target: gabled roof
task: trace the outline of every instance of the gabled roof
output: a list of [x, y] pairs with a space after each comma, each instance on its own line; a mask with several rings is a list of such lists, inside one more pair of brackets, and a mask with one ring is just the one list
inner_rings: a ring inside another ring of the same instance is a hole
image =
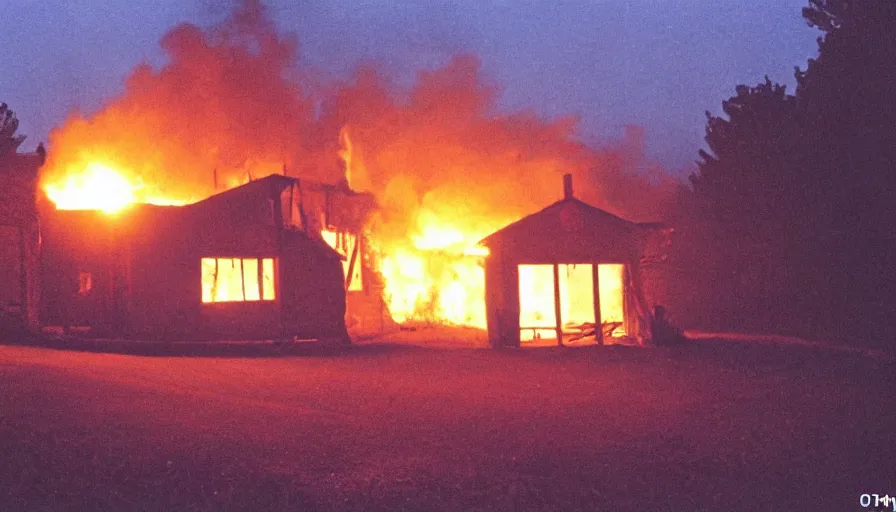
[[297, 181], [296, 179], [278, 174], [273, 174], [263, 178], [257, 179], [250, 182], [227, 190], [216, 194], [187, 206], [200, 208], [207, 207], [214, 208], [218, 205], [227, 204], [239, 198], [256, 195], [262, 197], [275, 197], [285, 189]]
[[[272, 174], [214, 195], [185, 207], [202, 219], [211, 219], [212, 225], [225, 230], [227, 219], [254, 219], [253, 215], [257, 215], [262, 212], [257, 208], [253, 209], [252, 205], [265, 205], [264, 201], [278, 197], [285, 190], [294, 184], [301, 183], [314, 188], [338, 190], [338, 186], [307, 181], [278, 174]], [[300, 230], [288, 230], [286, 235], [300, 239], [305, 240], [310, 246], [328, 256], [345, 260], [344, 256], [330, 246], [321, 238]]]
[[556, 202], [539, 211], [510, 224], [481, 240], [479, 244], [488, 247], [495, 245], [506, 239], [523, 239], [529, 237], [554, 236], [558, 230], [564, 230], [567, 226], [570, 217], [575, 217], [578, 222], [592, 230], [623, 235], [629, 235], [649, 226], [629, 221], [586, 203], [574, 197], [569, 197]]
[[255, 195], [262, 197], [275, 197], [291, 186], [297, 184], [301, 187], [311, 191], [324, 191], [337, 192], [349, 197], [360, 196], [371, 196], [365, 193], [353, 191], [345, 181], [334, 184], [325, 183], [290, 177], [280, 174], [273, 174], [262, 178], [256, 179], [247, 183], [216, 194], [187, 206], [193, 206], [209, 204], [227, 204], [238, 198]]

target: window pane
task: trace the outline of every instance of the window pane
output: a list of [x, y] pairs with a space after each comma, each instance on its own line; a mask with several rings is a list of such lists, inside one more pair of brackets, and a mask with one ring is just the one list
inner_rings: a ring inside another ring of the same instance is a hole
[[561, 304], [561, 318], [564, 328], [570, 327], [575, 329], [585, 323], [593, 324], [595, 320], [593, 280], [592, 275], [592, 264], [560, 264], [559, 269], [559, 277]]
[[201, 276], [202, 298], [202, 302], [207, 303], [213, 300], [216, 278], [215, 272], [216, 268], [216, 260], [213, 258], [201, 258]]
[[78, 294], [83, 296], [89, 294], [93, 287], [92, 280], [92, 274], [87, 272], [79, 272], [79, 287]]
[[554, 290], [553, 265], [519, 265], [520, 327], [526, 328], [541, 327], [556, 327], [556, 318], [554, 304]]
[[243, 301], [242, 286], [242, 275], [240, 267], [240, 259], [222, 258], [218, 260], [218, 277], [216, 284], [215, 302], [239, 301]]
[[251, 258], [253, 259], [243, 259], [243, 274], [245, 289], [245, 300], [250, 301], [255, 301], [260, 300], [260, 292], [258, 278], [258, 259]]
[[229, 302], [271, 300], [275, 300], [274, 258], [264, 258], [259, 265], [259, 258], [201, 258], [202, 302]]
[[233, 267], [233, 273], [228, 284], [232, 292], [230, 300], [237, 301], [244, 301], [241, 260], [238, 257], [231, 260]]
[[[624, 323], [624, 288], [623, 284], [624, 280], [624, 265], [620, 264], [602, 264], [598, 266], [601, 319], [603, 323]], [[625, 335], [624, 329], [620, 327], [613, 332], [614, 336]]]
[[263, 300], [275, 300], [274, 270], [274, 260], [271, 258], [266, 258], [262, 260], [262, 296]]

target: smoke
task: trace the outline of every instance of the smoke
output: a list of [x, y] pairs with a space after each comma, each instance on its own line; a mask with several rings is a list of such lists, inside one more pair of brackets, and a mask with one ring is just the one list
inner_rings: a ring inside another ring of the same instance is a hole
[[448, 219], [461, 231], [482, 236], [526, 214], [536, 211], [561, 197], [562, 174], [573, 173], [579, 197], [611, 212], [636, 220], [661, 218], [673, 201], [678, 183], [657, 164], [644, 158], [644, 130], [629, 126], [625, 137], [615, 146], [595, 149], [578, 141], [576, 117], [545, 121], [532, 112], [500, 113], [496, 105], [501, 88], [484, 77], [478, 57], [460, 54], [439, 70], [420, 72], [413, 86], [402, 89], [372, 66], [359, 69], [350, 82], [336, 90], [320, 125], [330, 133], [345, 127], [353, 146], [352, 186], [373, 192], [381, 201], [380, 236], [401, 238], [432, 223], [433, 218]]
[[[168, 62], [157, 71], [145, 63], [136, 67], [127, 79], [123, 95], [111, 99], [99, 113], [88, 117], [76, 113], [50, 135], [50, 157], [41, 178], [45, 184], [77, 172], [97, 159], [147, 186], [146, 193], [185, 200], [198, 199], [214, 193], [216, 175], [219, 188], [236, 185], [250, 176], [258, 177], [280, 171], [284, 165], [294, 168], [309, 162], [309, 134], [314, 130], [311, 103], [301, 85], [301, 72], [298, 59], [298, 40], [293, 36], [279, 34], [258, 0], [245, 0], [219, 25], [206, 31], [193, 24], [181, 24], [169, 30], [159, 42]], [[323, 180], [339, 169], [302, 168]]]
[[594, 148], [579, 141], [575, 116], [547, 121], [530, 112], [502, 113], [496, 108], [501, 89], [485, 77], [476, 55], [458, 55], [440, 69], [421, 71], [412, 86], [400, 87], [373, 65], [362, 66], [346, 81], [325, 87], [307, 85], [320, 73], [301, 64], [297, 37], [279, 32], [259, 0], [241, 0], [222, 24], [206, 29], [187, 23], [172, 28], [160, 41], [168, 62], [157, 70], [144, 63], [131, 72], [122, 95], [111, 99], [101, 111], [92, 116], [75, 115], [51, 134], [49, 159], [41, 177], [45, 185], [83, 169], [90, 161], [101, 160], [143, 184], [148, 194], [186, 200], [200, 199], [222, 188], [286, 169], [292, 175], [333, 183], [343, 177], [338, 154], [350, 155], [349, 176], [353, 188], [374, 193], [382, 207], [378, 228], [383, 236], [406, 237], [436, 219], [451, 220], [465, 232], [481, 235], [561, 198], [561, 174], [573, 173], [579, 197], [607, 210], [638, 220], [660, 216], [673, 197], [678, 181], [666, 175], [658, 165], [644, 161], [642, 131], [634, 130], [614, 147]]

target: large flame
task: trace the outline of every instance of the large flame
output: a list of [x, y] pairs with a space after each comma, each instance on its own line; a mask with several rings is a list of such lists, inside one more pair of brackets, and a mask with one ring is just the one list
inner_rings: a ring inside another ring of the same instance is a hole
[[84, 165], [82, 172], [71, 172], [58, 181], [45, 184], [44, 189], [48, 197], [58, 209], [69, 210], [101, 210], [108, 213], [117, 212], [134, 203], [147, 203], [159, 205], [177, 205], [189, 202], [185, 200], [153, 196], [147, 193], [145, 185], [136, 179], [130, 178], [127, 173], [100, 161], [90, 161]]
[[[475, 246], [476, 242], [488, 234], [489, 230], [463, 232], [455, 220], [438, 218], [432, 214], [421, 213], [418, 217], [417, 231], [407, 241], [395, 243], [390, 247], [384, 248], [379, 269], [385, 279], [385, 296], [394, 320], [401, 322], [413, 321], [449, 324], [482, 328], [486, 328], [483, 256], [487, 255], [487, 249]], [[500, 228], [500, 221], [496, 219], [495, 226]]]

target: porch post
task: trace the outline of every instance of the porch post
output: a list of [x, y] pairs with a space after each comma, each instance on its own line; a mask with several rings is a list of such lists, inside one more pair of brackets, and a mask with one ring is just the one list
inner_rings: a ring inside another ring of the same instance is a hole
[[553, 267], [554, 295], [554, 302], [556, 326], [556, 334], [558, 346], [563, 346], [562, 323], [560, 299], [561, 301], [559, 279], [559, 265], [555, 263]]
[[602, 329], [602, 327], [600, 295], [599, 264], [593, 261], [592, 266], [593, 288], [593, 296], [595, 327], [595, 338], [599, 345], [605, 344]]

